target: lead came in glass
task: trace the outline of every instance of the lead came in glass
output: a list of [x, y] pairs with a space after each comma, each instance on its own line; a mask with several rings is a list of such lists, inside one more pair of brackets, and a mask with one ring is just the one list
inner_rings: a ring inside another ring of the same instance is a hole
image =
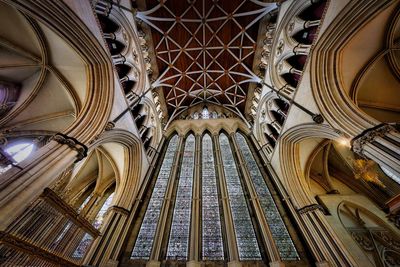
[[178, 137], [176, 135], [171, 139], [168, 147], [162, 164], [159, 173], [148, 207], [135, 244], [131, 257], [133, 259], [149, 259], [156, 229], [159, 218], [161, 207], [163, 203], [166, 189], [174, 158], [175, 153], [177, 148], [178, 141]]
[[252, 226], [252, 222], [249, 213], [240, 181], [235, 162], [232, 153], [227, 136], [224, 134], [220, 134], [220, 146], [224, 171], [229, 197], [232, 214], [236, 237], [240, 260], [261, 260], [261, 256], [254, 230]]
[[250, 176], [254, 184], [255, 189], [263, 210], [266, 219], [268, 223], [281, 257], [284, 260], [298, 260], [299, 258], [298, 254], [290, 236], [284, 223], [277, 208], [269, 190], [245, 139], [241, 134], [236, 133], [237, 142], [247, 166]]
[[224, 256], [222, 238], [219, 206], [218, 201], [218, 194], [213, 152], [212, 141], [210, 136], [207, 134], [203, 137], [202, 146], [202, 256], [203, 260], [223, 260]]
[[168, 244], [167, 257], [168, 258], [183, 260], [187, 259], [189, 239], [191, 210], [192, 191], [194, 167], [195, 139], [193, 135], [191, 135], [186, 139], [184, 152], [182, 161], [178, 187], [177, 189], [177, 193], [173, 215], [170, 237]]

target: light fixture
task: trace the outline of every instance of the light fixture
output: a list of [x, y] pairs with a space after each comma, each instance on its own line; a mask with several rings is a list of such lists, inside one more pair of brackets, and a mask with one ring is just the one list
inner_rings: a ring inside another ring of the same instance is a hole
[[338, 144], [342, 146], [350, 148], [351, 147], [351, 143], [350, 139], [343, 137], [341, 137], [338, 141], [337, 139]]

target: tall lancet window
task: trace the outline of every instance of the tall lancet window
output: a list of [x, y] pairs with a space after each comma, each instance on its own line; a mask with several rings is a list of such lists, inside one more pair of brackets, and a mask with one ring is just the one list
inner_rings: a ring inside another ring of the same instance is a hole
[[299, 258], [295, 247], [288, 232], [270, 192], [260, 171], [257, 164], [243, 135], [239, 133], [236, 133], [236, 137], [238, 145], [243, 155], [243, 158], [246, 163], [247, 169], [249, 173], [258, 197], [260, 201], [266, 219], [268, 223], [281, 257], [284, 260], [298, 260]]
[[178, 143], [178, 136], [175, 135], [170, 141], [169, 145], [165, 154], [153, 192], [143, 220], [135, 246], [132, 253], [132, 258], [137, 259], [149, 259], [157, 225], [159, 218], [162, 204], [163, 204], [165, 193], [167, 186], [177, 147]]
[[214, 159], [213, 152], [213, 147], [212, 140], [209, 134], [207, 134], [203, 137], [202, 144], [202, 256], [203, 260], [222, 260], [224, 257], [222, 236], [218, 193]]
[[187, 259], [189, 238], [190, 230], [191, 204], [192, 200], [192, 193], [194, 169], [195, 139], [193, 135], [189, 135], [186, 139], [179, 180], [172, 223], [169, 242], [168, 244], [167, 257], [177, 259]]
[[224, 134], [220, 134], [220, 147], [222, 158], [223, 166], [227, 187], [235, 231], [240, 260], [261, 260], [261, 256], [256, 237], [255, 232], [253, 228], [251, 219], [240, 180], [229, 142], [228, 137]]

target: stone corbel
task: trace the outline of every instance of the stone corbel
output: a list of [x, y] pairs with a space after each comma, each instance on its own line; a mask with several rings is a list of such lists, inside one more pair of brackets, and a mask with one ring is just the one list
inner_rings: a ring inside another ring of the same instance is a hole
[[66, 135], [61, 133], [56, 133], [51, 139], [61, 144], [64, 144], [71, 148], [73, 150], [77, 151], [78, 155], [77, 154], [77, 158], [74, 163], [78, 162], [87, 156], [88, 149], [87, 146], [80, 142], [76, 139], [72, 137], [70, 137]]

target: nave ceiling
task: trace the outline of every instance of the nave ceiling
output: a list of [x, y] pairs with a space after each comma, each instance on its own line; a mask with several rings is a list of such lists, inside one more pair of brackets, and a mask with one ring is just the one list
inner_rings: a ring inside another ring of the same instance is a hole
[[207, 0], [198, 0], [188, 1], [174, 0], [164, 1], [150, 0], [148, 1], [138, 1], [139, 10], [136, 16], [143, 28], [151, 29], [152, 49], [154, 53], [154, 69], [152, 86], [157, 90], [162, 89], [170, 120], [174, 119], [191, 106], [210, 103], [225, 107], [240, 116], [244, 116], [248, 93], [254, 86], [257, 78], [255, 74], [259, 72], [255, 56], [258, 47], [257, 40], [263, 30], [259, 22], [272, 10], [276, 8], [276, 4], [253, 0], [244, 1], [238, 0], [227, 1]]

